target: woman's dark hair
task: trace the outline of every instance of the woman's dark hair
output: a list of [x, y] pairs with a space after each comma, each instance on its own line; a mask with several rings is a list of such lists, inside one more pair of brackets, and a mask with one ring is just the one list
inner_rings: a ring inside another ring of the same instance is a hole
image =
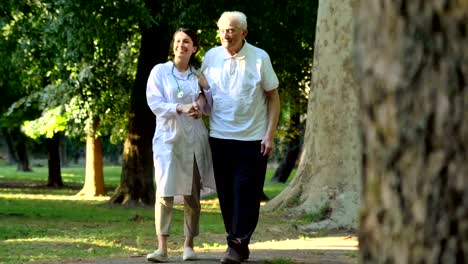
[[196, 33], [190, 29], [182, 27], [178, 29], [177, 29], [174, 34], [171, 43], [171, 52], [173, 51], [174, 43], [174, 38], [177, 33], [182, 32], [189, 36], [191, 39], [193, 43], [193, 46], [197, 48], [197, 51], [191, 55], [189, 62], [189, 66], [190, 65], [198, 69], [201, 65], [200, 61], [197, 60], [195, 56], [199, 49], [199, 42], [198, 37]]

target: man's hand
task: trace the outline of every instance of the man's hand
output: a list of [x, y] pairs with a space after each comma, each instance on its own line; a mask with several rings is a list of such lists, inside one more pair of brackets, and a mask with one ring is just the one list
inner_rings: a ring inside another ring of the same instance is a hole
[[268, 156], [273, 152], [274, 146], [274, 142], [272, 138], [269, 138], [265, 137], [261, 142], [261, 152], [263, 156]]
[[261, 143], [261, 151], [264, 156], [270, 155], [272, 153], [274, 146], [274, 140], [273, 142], [275, 132], [279, 117], [280, 107], [280, 102], [278, 90], [276, 89], [264, 93], [266, 94], [268, 113], [268, 120], [267, 129], [263, 139]]

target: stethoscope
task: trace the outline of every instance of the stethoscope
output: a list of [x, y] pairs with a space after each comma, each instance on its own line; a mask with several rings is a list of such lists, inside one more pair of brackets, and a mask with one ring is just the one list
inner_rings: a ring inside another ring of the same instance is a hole
[[[184, 95], [184, 93], [180, 88], [178, 80], [183, 81], [187, 81], [192, 75], [196, 76], [196, 72], [195, 74], [192, 70], [192, 68], [190, 65], [189, 68], [190, 72], [185, 79], [180, 78], [175, 75], [174, 72], [175, 65], [173, 62], [172, 71], [171, 69], [171, 74], [176, 82], [177, 86], [177, 98], [181, 99]], [[192, 92], [193, 92], [192, 86], [191, 88]]]

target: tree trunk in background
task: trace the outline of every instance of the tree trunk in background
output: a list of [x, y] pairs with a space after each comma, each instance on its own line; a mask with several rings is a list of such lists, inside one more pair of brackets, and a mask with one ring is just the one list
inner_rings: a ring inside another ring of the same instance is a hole
[[17, 158], [15, 148], [9, 130], [5, 127], [2, 128], [2, 133], [4, 137], [7, 148], [8, 162], [10, 164], [17, 164], [18, 160]]
[[77, 195], [87, 197], [93, 197], [103, 195], [107, 194], [106, 193], [104, 182], [103, 163], [103, 154], [101, 137], [96, 134], [96, 132], [101, 122], [96, 118], [95, 118], [87, 133], [86, 148], [86, 167], [85, 182], [83, 187]]
[[65, 136], [62, 136], [62, 140], [60, 142], [60, 151], [61, 163], [61, 167], [67, 167], [69, 164], [69, 160], [67, 152], [67, 141]]
[[272, 177], [271, 182], [277, 182], [286, 183], [292, 171], [295, 167], [298, 159], [303, 142], [304, 126], [300, 121], [300, 113], [296, 113], [291, 118], [290, 126], [288, 129], [287, 134], [294, 134], [294, 130], [298, 129], [300, 130], [299, 134], [292, 138], [287, 142], [287, 148], [285, 157], [280, 163], [278, 167], [275, 172], [274, 176]]
[[47, 186], [54, 187], [59, 187], [63, 186], [62, 178], [61, 174], [60, 155], [60, 149], [59, 151], [60, 143], [60, 134], [55, 133], [53, 137], [46, 139], [47, 143], [48, 157], [48, 181]]
[[[131, 107], [129, 117], [128, 133], [125, 139], [122, 160], [123, 163], [122, 168], [121, 181], [110, 201], [112, 203], [136, 204], [141, 203], [147, 205], [154, 205], [155, 197], [154, 178], [154, 170], [152, 150], [152, 139], [154, 132], [156, 118], [147, 105], [146, 96], [146, 90], [147, 80], [151, 70], [156, 64], [167, 61], [169, 44], [172, 36], [172, 32], [168, 32], [169, 28], [161, 22], [157, 25], [153, 24], [151, 28], [142, 25], [142, 35], [140, 52], [138, 66], [134, 88], [132, 90]], [[160, 2], [147, 0], [146, 5], [155, 17], [160, 8]]]
[[17, 168], [18, 171], [28, 172], [32, 171], [29, 161], [29, 157], [28, 155], [26, 143], [26, 139], [22, 136], [23, 139], [19, 139], [16, 144], [16, 151], [18, 159]]
[[290, 184], [276, 197], [265, 206], [266, 210], [281, 208], [286, 208], [299, 214], [307, 214], [317, 212], [326, 212], [325, 220], [302, 227], [302, 229], [333, 228], [357, 228], [357, 215], [360, 204], [361, 184], [361, 144], [358, 128], [358, 109], [357, 92], [352, 61], [352, 39], [353, 27], [352, 6], [356, 1], [347, 0], [345, 1], [320, 1], [318, 11], [316, 40], [314, 52], [314, 64], [312, 72], [312, 85], [309, 100], [307, 121], [303, 151], [296, 176]]
[[361, 85], [361, 103], [364, 138], [364, 202], [359, 239], [362, 262], [367, 263], [468, 263], [468, 86], [468, 1], [442, 1], [430, 0], [408, 1], [383, 1], [369, 0], [363, 2], [357, 13], [355, 50]]
[[7, 147], [8, 155], [8, 163], [17, 165], [17, 171], [31, 172], [32, 170], [29, 159], [26, 142], [27, 138], [21, 131], [19, 127], [14, 127], [9, 129], [4, 127], [2, 129], [2, 133], [4, 136]]

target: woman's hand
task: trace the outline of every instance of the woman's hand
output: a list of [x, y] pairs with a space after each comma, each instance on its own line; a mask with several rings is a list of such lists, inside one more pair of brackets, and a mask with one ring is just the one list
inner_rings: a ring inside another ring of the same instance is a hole
[[178, 104], [176, 109], [178, 113], [182, 113], [187, 115], [195, 119], [197, 119], [201, 117], [201, 113], [197, 104], [195, 103], [191, 104]]

